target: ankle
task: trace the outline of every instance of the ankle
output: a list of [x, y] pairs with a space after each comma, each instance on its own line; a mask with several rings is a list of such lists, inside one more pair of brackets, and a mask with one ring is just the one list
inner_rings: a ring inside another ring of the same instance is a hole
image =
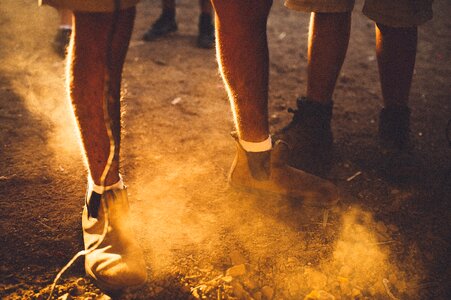
[[410, 110], [408, 106], [386, 106], [380, 111], [379, 120], [379, 136], [382, 141], [386, 143], [389, 143], [398, 148], [403, 148], [410, 147]]
[[305, 119], [307, 124], [311, 124], [311, 126], [317, 126], [330, 128], [331, 121], [332, 117], [333, 106], [333, 102], [334, 101], [330, 100], [326, 103], [317, 102], [310, 99], [306, 97], [301, 97], [297, 99], [297, 105], [298, 109], [303, 115]]
[[176, 13], [175, 9], [163, 9], [162, 13], [160, 17], [160, 18], [168, 20], [175, 20], [176, 14]]
[[122, 176], [119, 174], [118, 175], [114, 177], [108, 178], [105, 180], [105, 184], [102, 186], [99, 181], [97, 181], [93, 180], [91, 176], [88, 177], [88, 189], [97, 193], [98, 194], [102, 194], [106, 191], [116, 189], [123, 189], [125, 186], [123, 182]]

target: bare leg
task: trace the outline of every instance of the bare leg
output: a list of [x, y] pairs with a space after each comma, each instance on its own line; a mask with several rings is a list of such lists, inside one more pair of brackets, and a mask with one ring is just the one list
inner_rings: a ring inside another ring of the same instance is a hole
[[376, 51], [378, 62], [383, 98], [385, 107], [396, 106], [407, 106], [415, 62], [417, 46], [417, 27], [403, 28], [396, 28], [390, 27], [380, 24], [376, 24]]
[[340, 72], [346, 54], [349, 41], [351, 20], [351, 12], [343, 13], [311, 13], [308, 49], [308, 71], [307, 98], [312, 101], [316, 101], [325, 104], [331, 101], [337, 78]]
[[[100, 185], [100, 178], [105, 167], [109, 155], [110, 141], [107, 134], [103, 108], [105, 76], [107, 69], [106, 61], [107, 45], [107, 37], [111, 27], [113, 15], [109, 13], [86, 13], [76, 12], [74, 33], [72, 38], [68, 69], [70, 94], [74, 110], [78, 123], [90, 173], [95, 184]], [[112, 130], [116, 147], [114, 159], [105, 182], [106, 186], [116, 183], [119, 179], [120, 120], [120, 87], [122, 70], [133, 26], [135, 14], [135, 7], [120, 12], [117, 24], [117, 29], [113, 38], [111, 51], [112, 55], [112, 72], [110, 76], [113, 98], [108, 108], [112, 124]]]
[[175, 14], [176, 7], [175, 0], [162, 0], [162, 8], [163, 12], [168, 11], [173, 11]]
[[268, 116], [268, 66], [269, 62], [266, 29], [267, 18], [272, 4], [271, 0], [252, 0], [247, 1], [235, 0], [214, 0], [213, 4], [217, 14], [216, 22], [217, 54], [221, 72], [229, 95], [236, 126], [240, 139], [251, 142], [261, 142], [268, 138], [269, 133]]
[[[221, 72], [229, 95], [239, 139], [249, 142], [259, 143], [266, 140], [269, 134], [268, 117], [268, 69], [269, 59], [266, 32], [267, 18], [273, 1], [253, 0], [246, 1], [238, 0], [214, 0], [213, 4], [216, 12], [217, 55]], [[288, 150], [286, 143], [276, 142], [274, 149], [258, 150], [254, 152], [244, 149], [242, 141], [237, 140], [237, 153], [229, 175], [229, 183], [235, 187], [304, 199], [304, 203], [328, 207], [335, 204], [338, 200], [336, 188], [331, 183], [286, 165], [285, 156]]]

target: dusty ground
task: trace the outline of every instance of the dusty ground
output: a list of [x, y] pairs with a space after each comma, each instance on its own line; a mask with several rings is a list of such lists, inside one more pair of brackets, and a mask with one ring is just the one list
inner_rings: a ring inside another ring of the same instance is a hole
[[[227, 98], [217, 71], [214, 52], [195, 48], [198, 9], [196, 1], [179, 3], [179, 32], [170, 38], [151, 43], [142, 43], [139, 38], [158, 14], [158, 1], [143, 1], [138, 7], [138, 16], [124, 74], [125, 106], [122, 172], [129, 187], [132, 211], [136, 217], [136, 230], [146, 254], [150, 279], [146, 287], [110, 297], [122, 299], [187, 299], [195, 297], [211, 299], [302, 299], [308, 295], [313, 299], [328, 299], [326, 293], [338, 299], [450, 299], [450, 233], [451, 151], [445, 136], [445, 127], [451, 117], [450, 2], [436, 0], [434, 20], [421, 27], [416, 73], [412, 89], [412, 132], [416, 145], [416, 158], [423, 168], [403, 185], [392, 183], [384, 177], [383, 160], [377, 149], [377, 118], [381, 103], [374, 50], [373, 24], [360, 13], [361, 2], [354, 14], [351, 42], [347, 59], [336, 90], [333, 126], [338, 157], [329, 178], [348, 194], [342, 206], [331, 213], [324, 228], [321, 212], [308, 210], [281, 199], [261, 198], [227, 189], [226, 175], [234, 153], [234, 145], [229, 135], [232, 124]], [[63, 85], [64, 64], [51, 50], [50, 45], [57, 23], [57, 16], [51, 8], [37, 9], [34, 0], [3, 0], [0, 5], [0, 199], [1, 207], [0, 298], [5, 299], [44, 299], [55, 274], [82, 246], [80, 223], [86, 175]], [[270, 100], [272, 131], [288, 123], [290, 117], [286, 110], [305, 89], [306, 43], [309, 16], [290, 12], [276, 0], [269, 22], [271, 61], [271, 83]], [[84, 277], [81, 258], [63, 277], [56, 292], [63, 299], [108, 299]]]

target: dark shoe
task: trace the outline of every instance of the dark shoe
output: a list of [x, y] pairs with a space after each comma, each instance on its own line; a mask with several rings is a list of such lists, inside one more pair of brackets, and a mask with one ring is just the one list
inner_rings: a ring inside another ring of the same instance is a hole
[[294, 115], [291, 122], [279, 132], [275, 135], [280, 139], [287, 143], [290, 147], [289, 164], [297, 168], [319, 176], [324, 176], [329, 172], [332, 162], [333, 152], [332, 154], [333, 138], [331, 127], [331, 122], [333, 103], [326, 105], [307, 100], [304, 96], [297, 100], [297, 111], [290, 108], [287, 110]]
[[129, 287], [137, 286], [143, 284], [147, 278], [147, 273], [142, 250], [135, 239], [133, 231], [130, 224], [129, 209], [126, 188], [106, 191], [101, 195], [92, 191], [88, 191], [86, 204], [82, 216], [82, 225], [84, 242], [86, 251], [85, 264], [86, 273], [92, 278], [99, 287], [105, 291], [117, 291]]
[[199, 48], [210, 49], [214, 48], [215, 44], [215, 29], [213, 24], [212, 23], [212, 19], [211, 15], [203, 13], [202, 13], [199, 18], [199, 35], [198, 37], [197, 44]]
[[71, 29], [63, 28], [59, 28], [57, 32], [52, 43], [53, 50], [61, 57], [64, 58], [66, 54], [66, 49], [69, 44], [72, 31]]
[[422, 168], [419, 160], [414, 153], [414, 148], [410, 138], [410, 109], [406, 106], [404, 107], [393, 107], [383, 108], [380, 113], [379, 120], [379, 137], [380, 151], [382, 155], [383, 161], [381, 165], [383, 176], [388, 180], [395, 183], [405, 183], [410, 182], [417, 178], [421, 177]]
[[403, 107], [393, 107], [383, 108], [380, 113], [379, 120], [379, 134], [380, 142], [381, 146], [388, 151], [399, 150], [407, 150], [412, 148], [410, 137], [410, 110], [407, 106]]
[[171, 33], [177, 31], [178, 29], [175, 19], [175, 17], [172, 13], [172, 15], [163, 13], [157, 20], [148, 30], [145, 34], [144, 34], [142, 39], [145, 41], [153, 41], [158, 38], [166, 36]]
[[291, 167], [286, 164], [286, 157], [288, 150], [288, 146], [282, 141], [277, 141], [272, 150], [264, 152], [246, 152], [237, 140], [237, 153], [229, 174], [229, 181], [230, 185], [236, 188], [251, 192], [259, 192], [265, 194], [270, 194], [292, 198], [301, 199], [305, 205], [319, 207], [328, 208], [336, 204], [339, 199], [337, 187], [330, 182], [297, 169]]

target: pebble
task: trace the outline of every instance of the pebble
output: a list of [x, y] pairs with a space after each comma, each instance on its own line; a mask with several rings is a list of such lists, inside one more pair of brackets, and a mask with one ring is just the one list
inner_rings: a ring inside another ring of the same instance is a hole
[[79, 286], [77, 285], [73, 287], [70, 290], [70, 294], [73, 296], [78, 296], [82, 295], [85, 291], [85, 288], [83, 286]]
[[46, 298], [44, 295], [40, 294], [38, 294], [35, 299], [38, 300], [45, 300]]
[[335, 300], [335, 297], [331, 294], [323, 290], [314, 290], [308, 294], [304, 299], [305, 300]]
[[86, 284], [86, 282], [84, 278], [79, 278], [78, 280], [77, 278], [76, 285], [81, 286], [85, 286]]
[[396, 225], [392, 224], [391, 224], [389, 225], [388, 226], [389, 230], [393, 232], [398, 232], [399, 230], [399, 229]]
[[379, 221], [378, 223], [377, 221], [376, 227], [377, 231], [383, 234], [387, 233], [387, 228], [385, 224], [381, 221]]
[[58, 300], [68, 300], [72, 299], [71, 295], [68, 293], [67, 293], [63, 295], [59, 297], [58, 296]]
[[274, 293], [274, 289], [268, 286], [264, 286], [261, 290], [263, 297], [263, 299], [273, 299]]
[[262, 292], [258, 291], [253, 294], [253, 298], [256, 300], [261, 300], [262, 298]]
[[245, 264], [241, 264], [232, 267], [227, 270], [226, 275], [229, 276], [236, 277], [244, 275], [246, 272], [246, 268]]
[[363, 296], [360, 290], [355, 288], [352, 289], [352, 295], [351, 293], [352, 299], [358, 300], [356, 299], [361, 299]]

